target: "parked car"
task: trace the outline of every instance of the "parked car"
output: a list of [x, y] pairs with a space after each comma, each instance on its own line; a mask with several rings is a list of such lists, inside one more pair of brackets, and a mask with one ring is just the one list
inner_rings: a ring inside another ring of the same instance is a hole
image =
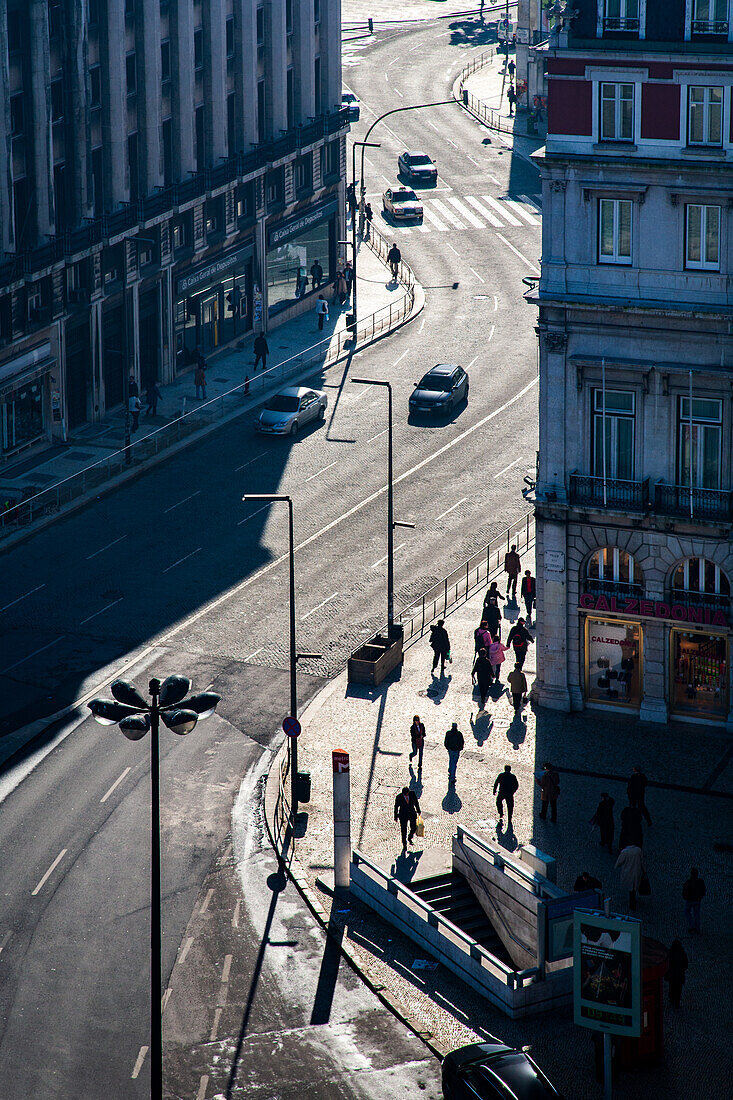
[[450, 1052], [442, 1062], [443, 1097], [447, 1100], [563, 1100], [563, 1098], [528, 1054], [496, 1041], [468, 1045]]
[[383, 206], [384, 212], [396, 220], [423, 220], [423, 206], [413, 190], [401, 188], [388, 188], [383, 195]]
[[350, 92], [342, 92], [342, 107], [348, 108], [348, 117], [349, 121], [358, 121], [360, 117], [360, 103], [356, 95]]
[[461, 366], [454, 364], [438, 364], [427, 372], [419, 382], [415, 384], [415, 388], [409, 400], [409, 408], [411, 413], [434, 415], [449, 413], [461, 402], [468, 399], [469, 391], [469, 377]]
[[256, 423], [257, 430], [264, 433], [296, 435], [299, 428], [313, 420], [324, 419], [328, 401], [327, 394], [322, 391], [314, 390], [304, 387], [287, 387], [269, 399], [260, 413]]
[[398, 171], [413, 183], [437, 184], [437, 167], [428, 154], [421, 152], [409, 152], [405, 151], [398, 157]]

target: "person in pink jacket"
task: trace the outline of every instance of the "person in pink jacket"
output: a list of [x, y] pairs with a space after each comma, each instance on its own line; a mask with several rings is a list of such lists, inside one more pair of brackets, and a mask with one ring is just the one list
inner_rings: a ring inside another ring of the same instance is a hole
[[489, 659], [493, 667], [496, 683], [500, 683], [500, 674], [501, 664], [504, 662], [507, 649], [499, 639], [497, 634], [489, 647]]

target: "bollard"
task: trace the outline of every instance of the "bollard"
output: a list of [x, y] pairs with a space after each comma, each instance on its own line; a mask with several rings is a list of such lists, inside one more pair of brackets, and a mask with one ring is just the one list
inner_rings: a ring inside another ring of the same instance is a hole
[[350, 889], [350, 864], [351, 852], [350, 829], [350, 783], [349, 756], [347, 752], [339, 750], [332, 750], [333, 778], [334, 861], [334, 889]]

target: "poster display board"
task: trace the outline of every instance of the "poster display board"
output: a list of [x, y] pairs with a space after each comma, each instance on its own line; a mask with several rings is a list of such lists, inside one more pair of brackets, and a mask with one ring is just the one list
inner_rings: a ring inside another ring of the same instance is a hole
[[597, 912], [576, 909], [574, 915], [574, 1021], [577, 1025], [611, 1034], [639, 1037], [642, 1025], [641, 921], [619, 915], [607, 916]]

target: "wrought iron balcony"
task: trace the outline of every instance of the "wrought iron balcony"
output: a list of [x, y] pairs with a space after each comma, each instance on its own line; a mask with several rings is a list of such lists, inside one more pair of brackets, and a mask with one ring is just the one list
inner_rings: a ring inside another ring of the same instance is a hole
[[592, 507], [617, 510], [621, 509], [644, 513], [648, 507], [648, 479], [636, 481], [594, 477], [571, 473], [570, 478], [569, 498], [571, 505]]
[[602, 595], [608, 597], [635, 598], [640, 599], [644, 594], [643, 585], [639, 584], [588, 577], [585, 582], [585, 590], [594, 595]]
[[640, 25], [639, 17], [605, 17], [603, 23], [604, 33], [623, 32], [638, 32]]
[[693, 20], [691, 28], [693, 35], [709, 35], [728, 36], [729, 25], [727, 20]]
[[664, 484], [659, 481], [654, 487], [655, 493], [654, 508], [656, 512], [663, 515], [718, 522], [725, 522], [733, 520], [733, 494], [729, 491]]
[[708, 610], [712, 612], [721, 611], [728, 617], [730, 610], [730, 597], [722, 593], [711, 593], [688, 591], [672, 587], [669, 601], [674, 604], [680, 604], [685, 607], [704, 611]]

